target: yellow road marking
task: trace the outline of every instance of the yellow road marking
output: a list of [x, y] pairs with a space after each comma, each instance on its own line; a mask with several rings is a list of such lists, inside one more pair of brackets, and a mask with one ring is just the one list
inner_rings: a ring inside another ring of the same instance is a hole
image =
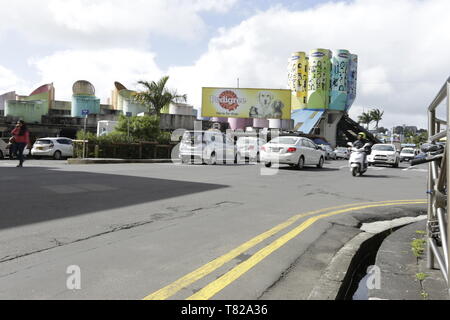
[[422, 199], [415, 200], [391, 200], [385, 201], [350, 204], [344, 205], [312, 211], [303, 214], [295, 215], [286, 221], [267, 231], [257, 236], [222, 256], [210, 262], [159, 290], [145, 297], [144, 300], [163, 300], [167, 299], [186, 287], [208, 275], [222, 266], [268, 238], [274, 235], [293, 224], [301, 218], [328, 211], [348, 207], [354, 205], [358, 205], [384, 203], [392, 203], [390, 202], [400, 203], [414, 201], [425, 201]]
[[340, 210], [310, 218], [291, 231], [275, 240], [270, 244], [259, 251], [247, 260], [238, 265], [221, 277], [207, 285], [207, 286], [188, 298], [186, 300], [208, 300], [251, 269], [268, 256], [304, 231], [317, 221], [321, 219], [352, 211], [370, 208], [397, 205], [424, 204], [427, 202], [420, 202], [406, 202], [388, 203], [355, 207]]

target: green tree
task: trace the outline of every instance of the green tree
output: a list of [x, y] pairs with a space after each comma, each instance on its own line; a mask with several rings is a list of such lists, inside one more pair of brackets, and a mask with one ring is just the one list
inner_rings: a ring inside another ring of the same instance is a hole
[[375, 109], [370, 111], [370, 115], [373, 122], [374, 121], [376, 124], [376, 130], [378, 130], [378, 126], [380, 121], [383, 119], [384, 111], [382, 111], [378, 109]]
[[142, 104], [146, 106], [151, 114], [157, 115], [159, 117], [163, 108], [169, 104], [175, 102], [186, 102], [188, 96], [184, 95], [178, 95], [176, 91], [165, 88], [170, 77], [165, 76], [157, 82], [140, 81], [137, 83], [144, 87], [144, 90], [136, 93], [134, 97], [135, 101]]
[[416, 146], [420, 146], [422, 144], [427, 142], [428, 140], [428, 134], [427, 132], [423, 132], [415, 134], [409, 131], [406, 131], [405, 138], [406, 136], [406, 142], [409, 143], [416, 144]]
[[135, 142], [142, 141], [157, 141], [161, 133], [160, 128], [159, 118], [154, 115], [153, 116], [133, 117], [129, 117], [121, 116], [115, 131], [122, 136], [130, 134], [130, 140]]
[[371, 115], [370, 112], [366, 112], [362, 113], [358, 118], [358, 122], [362, 123], [367, 125], [367, 129], [368, 131], [369, 127], [370, 124], [373, 120]]

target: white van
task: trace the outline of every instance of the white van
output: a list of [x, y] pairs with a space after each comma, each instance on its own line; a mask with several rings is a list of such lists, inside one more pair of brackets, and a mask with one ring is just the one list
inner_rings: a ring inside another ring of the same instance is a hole
[[194, 159], [210, 165], [215, 165], [219, 163], [229, 162], [236, 163], [236, 152], [233, 138], [226, 135], [217, 130], [209, 130], [207, 131], [186, 131], [183, 136], [181, 142], [179, 156], [183, 163], [190, 163]]

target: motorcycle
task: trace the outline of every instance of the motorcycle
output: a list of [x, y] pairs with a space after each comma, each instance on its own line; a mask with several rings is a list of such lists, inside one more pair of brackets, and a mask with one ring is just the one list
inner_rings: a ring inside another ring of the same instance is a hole
[[349, 142], [347, 146], [351, 147], [351, 152], [349, 160], [349, 164], [351, 172], [354, 177], [359, 174], [359, 176], [361, 176], [367, 171], [368, 167], [368, 162], [366, 154], [366, 149], [370, 147], [371, 146], [369, 143], [365, 144], [362, 148], [359, 148], [353, 147], [353, 144]]

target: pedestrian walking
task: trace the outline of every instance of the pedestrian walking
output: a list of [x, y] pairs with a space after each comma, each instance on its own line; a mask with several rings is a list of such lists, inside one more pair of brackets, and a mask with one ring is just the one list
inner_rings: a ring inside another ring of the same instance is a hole
[[19, 160], [19, 165], [16, 167], [23, 167], [24, 159], [24, 151], [26, 147], [30, 148], [30, 135], [27, 127], [24, 121], [20, 120], [21, 121], [18, 121], [15, 128], [11, 133], [13, 135], [14, 141], [14, 148]]

